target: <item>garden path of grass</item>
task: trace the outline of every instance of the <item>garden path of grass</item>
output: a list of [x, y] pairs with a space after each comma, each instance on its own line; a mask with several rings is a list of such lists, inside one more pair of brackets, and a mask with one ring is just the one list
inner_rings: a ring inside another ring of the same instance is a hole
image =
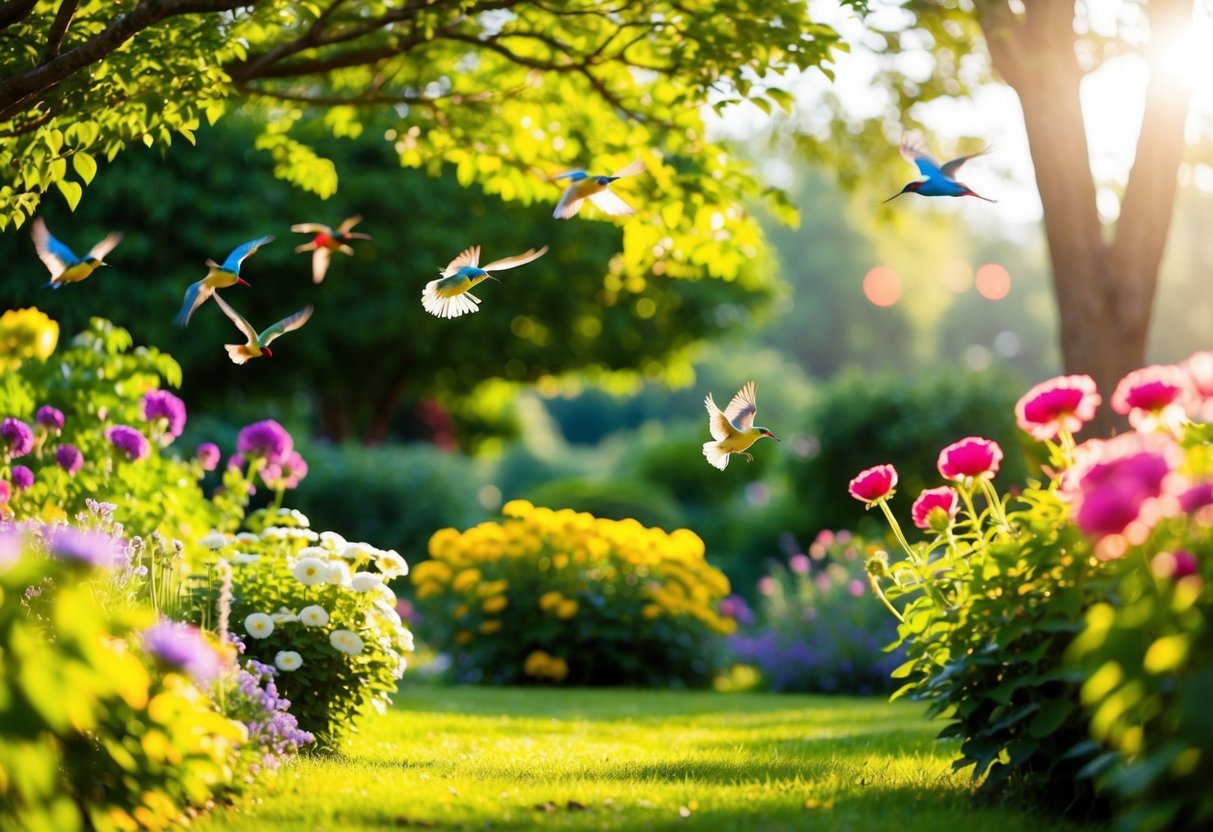
[[923, 719], [921, 705], [870, 699], [661, 691], [444, 688], [402, 689], [392, 712], [369, 718], [339, 756], [303, 757], [282, 770], [256, 802], [237, 811], [220, 810], [194, 827], [202, 832], [296, 832], [430, 828], [516, 830], [833, 830], [917, 832], [1080, 829], [1040, 816], [972, 802], [968, 776], [949, 771], [955, 746], [932, 739], [940, 725]]

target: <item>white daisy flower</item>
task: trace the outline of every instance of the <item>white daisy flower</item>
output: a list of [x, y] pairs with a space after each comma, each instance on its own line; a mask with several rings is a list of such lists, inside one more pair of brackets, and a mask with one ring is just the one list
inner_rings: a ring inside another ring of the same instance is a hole
[[380, 571], [388, 578], [395, 578], [408, 574], [408, 567], [406, 562], [402, 556], [394, 550], [390, 550], [381, 553], [376, 561], [376, 565]]
[[213, 530], [198, 541], [204, 547], [211, 550], [218, 550], [227, 544], [226, 536], [217, 530]]
[[270, 616], [263, 613], [254, 613], [247, 616], [244, 621], [244, 626], [247, 633], [250, 637], [261, 639], [268, 637], [274, 630], [275, 626], [274, 622]]
[[285, 539], [287, 530], [281, 527], [268, 527], [262, 531], [261, 538], [267, 540], [280, 540]]
[[318, 605], [311, 605], [302, 609], [299, 614], [299, 619], [305, 626], [312, 627], [324, 627], [329, 621], [329, 614], [324, 608]]
[[332, 646], [339, 651], [353, 656], [358, 655], [362, 652], [364, 646], [363, 641], [356, 633], [346, 629], [339, 629], [333, 631], [330, 635], [329, 639]]
[[303, 662], [299, 653], [294, 651], [279, 651], [276, 655], [274, 661], [275, 666], [280, 670], [289, 672], [297, 669], [301, 666]]
[[290, 516], [302, 527], [310, 527], [310, 521], [308, 517], [297, 509], [290, 509]]
[[258, 542], [260, 538], [256, 534], [249, 532], [240, 532], [235, 537], [236, 542]]
[[361, 571], [354, 574], [351, 580], [350, 586], [353, 591], [358, 592], [368, 592], [374, 590], [377, 586], [381, 585], [381, 580], [380, 576], [374, 573]]
[[347, 542], [343, 536], [335, 532], [329, 531], [325, 531], [320, 533], [319, 537], [321, 545], [333, 550], [339, 550], [345, 546]]
[[328, 576], [329, 571], [328, 566], [323, 560], [313, 557], [302, 557], [294, 566], [292, 570], [293, 576], [304, 585], [314, 585], [324, 582]]
[[333, 562], [328, 565], [328, 572], [326, 578], [326, 582], [333, 585], [348, 586], [351, 579], [351, 575], [349, 567], [345, 562]]
[[232, 555], [231, 560], [232, 563], [240, 565], [254, 564], [258, 562], [261, 556], [255, 554], [241, 553], [238, 552]]
[[295, 622], [299, 620], [298, 616], [286, 607], [280, 607], [278, 611], [269, 616], [275, 624], [288, 623]]
[[384, 583], [380, 583], [374, 590], [377, 596], [377, 600], [389, 605], [394, 608], [398, 600], [394, 591]]
[[299, 553], [300, 558], [314, 558], [322, 560], [327, 560], [330, 553], [321, 547], [309, 546], [302, 549]]

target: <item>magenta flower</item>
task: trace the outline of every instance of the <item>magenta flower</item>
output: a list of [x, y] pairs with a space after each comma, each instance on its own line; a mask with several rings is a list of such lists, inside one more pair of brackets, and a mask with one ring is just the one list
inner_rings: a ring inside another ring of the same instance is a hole
[[1139, 431], [1150, 432], [1160, 426], [1175, 427], [1184, 417], [1187, 403], [1192, 396], [1189, 374], [1176, 365], [1154, 365], [1130, 372], [1118, 384], [1111, 400], [1113, 410], [1118, 413], [1128, 415], [1130, 424]]
[[20, 465], [14, 465], [11, 470], [11, 479], [13, 487], [19, 492], [26, 490], [34, 484], [35, 478], [33, 472], [28, 467]]
[[185, 426], [187, 418], [186, 409], [183, 401], [178, 397], [170, 392], [158, 389], [147, 391], [142, 400], [144, 420], [154, 424], [162, 422], [165, 436], [172, 438], [180, 436]]
[[884, 464], [869, 468], [861, 472], [849, 482], [848, 491], [852, 497], [869, 505], [873, 503], [891, 496], [898, 481], [898, 474], [892, 465]]
[[1125, 533], [1132, 525], [1138, 529], [1147, 529], [1160, 519], [1162, 506], [1172, 503], [1178, 506], [1178, 500], [1159, 500], [1174, 491], [1173, 470], [1182, 457], [1178, 448], [1162, 435], [1129, 433], [1106, 441], [1092, 440], [1076, 448], [1077, 463], [1062, 479], [1063, 494], [1073, 501], [1075, 520], [1084, 533], [1096, 538]]
[[721, 615], [733, 619], [743, 626], [753, 623], [754, 615], [743, 596], [732, 594], [720, 601], [719, 611]]
[[803, 575], [808, 574], [810, 570], [811, 564], [809, 557], [801, 553], [792, 556], [789, 560], [788, 564], [791, 571], [796, 574]]
[[936, 488], [924, 490], [914, 502], [911, 509], [911, 517], [917, 527], [923, 529], [932, 529], [939, 532], [945, 531], [959, 510], [959, 501], [957, 491], [948, 485]]
[[0, 450], [8, 460], [24, 456], [32, 450], [34, 441], [33, 431], [26, 423], [18, 419], [10, 417], [0, 422]]
[[57, 434], [61, 431], [64, 424], [64, 414], [59, 410], [49, 405], [44, 405], [38, 409], [35, 416], [35, 420], [38, 425], [52, 432]]
[[997, 473], [1003, 454], [998, 444], [994, 441], [978, 437], [968, 437], [946, 447], [940, 452], [937, 463], [938, 470], [945, 479], [957, 481], [967, 478], [982, 478], [991, 479]]
[[1094, 417], [1102, 399], [1092, 378], [1086, 375], [1072, 375], [1054, 378], [1034, 386], [1016, 403], [1015, 411], [1019, 427], [1039, 441], [1054, 440], [1062, 430], [1072, 434], [1077, 432]]
[[216, 469], [221, 457], [221, 452], [217, 445], [209, 442], [199, 444], [194, 455], [205, 471], [212, 471]]
[[1204, 507], [1213, 504], [1213, 482], [1202, 482], [1181, 493], [1178, 498], [1180, 507], [1184, 513], [1191, 514]]
[[268, 487], [274, 490], [294, 489], [308, 472], [308, 466], [298, 451], [291, 450], [280, 463], [269, 462], [261, 470], [260, 475]]
[[218, 678], [222, 669], [222, 662], [218, 653], [198, 629], [184, 623], [169, 621], [162, 621], [143, 631], [144, 648], [150, 653], [166, 663], [183, 670], [190, 675], [199, 686], [206, 687]]
[[117, 425], [107, 429], [106, 436], [111, 444], [131, 461], [138, 461], [147, 456], [150, 451], [150, 444], [145, 436], [137, 430], [129, 426]]
[[248, 425], [240, 431], [237, 441], [237, 451], [245, 457], [263, 458], [270, 463], [282, 463], [293, 450], [293, 438], [276, 420], [264, 420]]
[[12, 493], [12, 487], [7, 480], [0, 479], [0, 505], [5, 505], [9, 503]]
[[1184, 550], [1177, 550], [1173, 552], [1160, 552], [1152, 558], [1150, 564], [1152, 572], [1160, 579], [1181, 579], [1197, 573], [1198, 569], [1198, 563], [1195, 557], [1191, 552]]
[[63, 444], [56, 449], [55, 456], [55, 460], [58, 465], [70, 475], [73, 476], [79, 471], [82, 466], [84, 461], [82, 453], [76, 446], [69, 444]]
[[45, 538], [52, 554], [60, 559], [95, 566], [111, 566], [118, 560], [121, 554], [114, 539], [98, 531], [87, 531], [65, 526], [51, 528]]

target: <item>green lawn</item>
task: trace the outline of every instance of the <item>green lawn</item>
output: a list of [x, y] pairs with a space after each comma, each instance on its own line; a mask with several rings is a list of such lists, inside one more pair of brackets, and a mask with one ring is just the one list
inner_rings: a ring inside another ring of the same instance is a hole
[[405, 688], [387, 716], [370, 718], [340, 756], [303, 758], [285, 768], [251, 806], [217, 812], [194, 828], [207, 832], [275, 830], [294, 832], [428, 828], [455, 829], [749, 830], [882, 830], [886, 832], [944, 832], [959, 829], [1034, 831], [1078, 829], [1043, 817], [972, 803], [967, 776], [949, 773], [954, 746], [932, 740], [937, 727], [921, 717], [922, 706], [867, 699], [618, 690], [577, 690]]

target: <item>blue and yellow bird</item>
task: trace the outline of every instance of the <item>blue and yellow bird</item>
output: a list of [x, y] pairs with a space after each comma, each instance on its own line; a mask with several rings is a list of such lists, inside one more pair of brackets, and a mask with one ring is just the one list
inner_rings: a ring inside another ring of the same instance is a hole
[[231, 252], [221, 266], [208, 258], [206, 262], [209, 271], [203, 279], [191, 285], [186, 291], [183, 305], [175, 321], [178, 326], [187, 326], [195, 310], [219, 289], [238, 284], [250, 285], [239, 276], [242, 263], [262, 246], [274, 240], [274, 236], [266, 236], [242, 244]]
[[59, 288], [68, 283], [78, 282], [88, 277], [96, 268], [108, 265], [102, 259], [122, 241], [122, 234], [118, 232], [110, 232], [104, 239], [93, 246], [85, 257], [79, 257], [67, 246], [51, 235], [44, 221], [39, 217], [34, 220], [32, 226], [32, 236], [38, 256], [51, 274], [51, 279], [47, 285], [53, 288]]
[[489, 272], [509, 269], [529, 263], [544, 255], [549, 249], [545, 244], [541, 249], [531, 249], [521, 254], [497, 260], [479, 267], [480, 246], [471, 246], [450, 262], [445, 269], [440, 270], [441, 277], [428, 283], [423, 290], [422, 303], [426, 311], [438, 317], [451, 318], [478, 311], [479, 298], [472, 294], [469, 290], [487, 279], [497, 279]]
[[553, 212], [553, 216], [558, 219], [568, 219], [578, 214], [585, 200], [589, 199], [603, 213], [614, 216], [632, 215], [637, 211], [610, 189], [610, 185], [619, 179], [641, 173], [645, 168], [644, 163], [638, 159], [630, 165], [610, 176], [589, 174], [584, 170], [574, 170], [552, 177], [556, 180], [568, 179], [571, 183]]
[[272, 357], [273, 353], [268, 345], [283, 334], [299, 329], [308, 321], [313, 313], [313, 306], [309, 304], [305, 308], [270, 326], [259, 333], [237, 312], [216, 293], [214, 296], [215, 302], [229, 319], [240, 329], [247, 339], [246, 344], [226, 344], [225, 348], [231, 360], [241, 366], [251, 359], [264, 355]]
[[959, 157], [940, 165], [929, 156], [912, 140], [902, 140], [900, 147], [900, 153], [905, 159], [915, 165], [926, 179], [911, 182], [905, 185], [901, 191], [884, 201], [886, 203], [905, 193], [915, 193], [925, 196], [947, 196], [951, 197], [972, 196], [990, 202], [997, 201], [980, 195], [955, 179], [956, 172], [968, 160], [988, 152], [989, 147], [976, 153]]

